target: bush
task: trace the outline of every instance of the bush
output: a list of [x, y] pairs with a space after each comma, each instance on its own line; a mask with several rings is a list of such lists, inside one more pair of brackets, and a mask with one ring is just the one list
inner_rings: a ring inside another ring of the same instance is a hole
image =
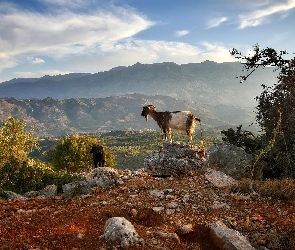
[[287, 179], [277, 180], [279, 179], [268, 180], [264, 182], [262, 182], [260, 186], [258, 188], [258, 192], [264, 196], [269, 196], [276, 199], [288, 200], [291, 201], [295, 199], [295, 180], [293, 179], [285, 178]]
[[[280, 179], [269, 179], [265, 181], [261, 181], [253, 180], [246, 178], [241, 180], [238, 186], [239, 191], [243, 192], [244, 193], [250, 193], [254, 190], [255, 191], [265, 197], [271, 197], [275, 199], [280, 199], [290, 201], [294, 201], [295, 199], [295, 180], [293, 179], [289, 179], [289, 178], [278, 180]], [[251, 187], [252, 185], [253, 190], [249, 187]]]
[[10, 160], [6, 162], [0, 170], [0, 178], [1, 182], [0, 185], [3, 190], [7, 190], [19, 193], [23, 193], [34, 190], [39, 190], [45, 187], [42, 179], [45, 175], [53, 172], [53, 170], [38, 160], [34, 159], [27, 159], [27, 161], [22, 161], [22, 162], [15, 158], [11, 158]]
[[28, 161], [20, 162], [18, 159], [12, 158], [0, 169], [0, 193], [3, 193], [3, 191], [11, 191], [22, 194], [31, 191], [37, 191], [42, 189], [49, 185], [55, 184], [58, 189], [58, 193], [62, 192], [62, 185], [69, 183], [80, 178], [78, 175], [74, 175], [66, 172], [55, 172], [51, 167], [40, 161], [35, 159], [28, 159]]
[[80, 179], [81, 178], [77, 175], [62, 171], [58, 172], [51, 171], [53, 172], [49, 172], [45, 173], [42, 179], [43, 186], [46, 187], [47, 185], [51, 185], [53, 184], [57, 186], [57, 191], [58, 193], [62, 193], [62, 186], [68, 183], [70, 183], [76, 180]]
[[238, 147], [240, 147], [244, 149], [246, 153], [251, 154], [255, 154], [260, 148], [261, 150], [261, 142], [259, 137], [255, 137], [253, 133], [249, 131], [245, 130], [242, 130], [242, 125], [240, 125], [241, 126], [238, 126], [236, 132], [234, 129], [230, 128], [226, 131], [227, 130], [222, 130], [221, 133], [225, 136], [221, 139], [224, 141], [234, 145]]
[[116, 163], [114, 155], [104, 146], [102, 141], [93, 136], [91, 136], [87, 135], [81, 135], [67, 136], [61, 139], [60, 140], [57, 145], [54, 149], [48, 152], [48, 160], [53, 166], [56, 171], [64, 171], [72, 173], [82, 172], [83, 171], [92, 169], [93, 165], [92, 154], [90, 153], [90, 149], [92, 145], [99, 145], [103, 146], [105, 151], [106, 157], [106, 167], [115, 167]]

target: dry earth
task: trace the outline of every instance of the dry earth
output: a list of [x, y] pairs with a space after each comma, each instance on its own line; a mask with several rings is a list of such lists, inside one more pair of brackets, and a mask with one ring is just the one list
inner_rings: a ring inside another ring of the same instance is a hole
[[[203, 171], [198, 171], [187, 177], [175, 178], [157, 178], [150, 176], [143, 172], [132, 174], [120, 185], [113, 187], [91, 191], [89, 195], [69, 200], [58, 197], [54, 199], [34, 199], [11, 201], [0, 200], [0, 249], [111, 249], [102, 235], [105, 222], [108, 218], [116, 216], [123, 216], [133, 224], [138, 233], [146, 242], [145, 246], [131, 249], [175, 249], [200, 249], [204, 250], [217, 249], [210, 240], [209, 233], [211, 223], [217, 220], [221, 220], [229, 227], [242, 233], [256, 249], [292, 249], [295, 245], [295, 208], [293, 204], [287, 202], [263, 198], [256, 195], [244, 195], [230, 192], [226, 189], [216, 187], [206, 179]], [[184, 227], [193, 228], [191, 232], [187, 233], [180, 229]], [[164, 233], [177, 233], [175, 234], [162, 234]], [[179, 237], [167, 237], [172, 235]]]

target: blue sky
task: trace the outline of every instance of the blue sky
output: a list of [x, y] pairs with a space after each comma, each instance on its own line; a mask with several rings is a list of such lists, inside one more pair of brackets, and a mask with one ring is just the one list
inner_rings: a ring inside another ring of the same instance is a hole
[[194, 63], [210, 60], [218, 62], [234, 61], [228, 51], [234, 47], [247, 54], [257, 42], [262, 48], [269, 46], [277, 50], [287, 50], [293, 57], [295, 40], [295, 0], [142, 0], [16, 0], [0, 0], [0, 82], [21, 77], [40, 77], [44, 75], [51, 75], [64, 74], [75, 72], [88, 72], [92, 73], [108, 70], [117, 66], [129, 66], [138, 62], [143, 63], [174, 62], [179, 64]]

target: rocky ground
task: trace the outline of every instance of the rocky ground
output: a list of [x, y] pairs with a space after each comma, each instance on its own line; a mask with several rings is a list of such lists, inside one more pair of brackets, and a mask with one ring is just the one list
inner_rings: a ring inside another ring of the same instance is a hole
[[110, 249], [108, 242], [102, 237], [106, 220], [112, 217], [120, 216], [124, 217], [132, 223], [140, 237], [144, 239], [145, 245], [134, 249], [200, 249], [204, 250], [217, 249], [211, 240], [209, 234], [211, 224], [216, 221], [222, 221], [229, 227], [242, 233], [256, 249], [295, 249], [295, 204], [268, 198], [263, 198], [258, 195], [242, 194], [228, 188], [218, 187], [211, 182], [206, 176], [205, 170], [191, 171], [189, 176], [160, 178], [149, 175], [144, 170], [129, 171], [117, 171], [120, 175], [119, 182], [114, 186], [93, 189], [87, 194], [69, 200], [59, 196], [51, 199], [35, 198], [14, 201], [0, 200], [0, 249]]

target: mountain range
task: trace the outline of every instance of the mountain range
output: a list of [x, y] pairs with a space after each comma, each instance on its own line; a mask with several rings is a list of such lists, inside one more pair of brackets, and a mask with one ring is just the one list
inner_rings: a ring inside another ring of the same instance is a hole
[[142, 106], [153, 103], [159, 111], [172, 110], [189, 110], [196, 114], [203, 122], [202, 129], [207, 130], [225, 129], [241, 124], [248, 125], [254, 121], [254, 114], [252, 108], [227, 105], [198, 105], [190, 101], [180, 100], [167, 96], [148, 96], [140, 94], [128, 94], [103, 98], [75, 98], [60, 100], [49, 97], [42, 99], [28, 99], [6, 98], [0, 98], [0, 121], [4, 121], [11, 116], [20, 119], [24, 119], [29, 126], [34, 125], [36, 134], [42, 137], [51, 136], [62, 136], [67, 134], [104, 132], [115, 130], [149, 130], [147, 129], [160, 130], [155, 122], [152, 118], [147, 121], [141, 116]]
[[0, 97], [11, 97], [23, 99], [29, 99], [34, 98], [43, 99], [49, 97], [58, 99], [81, 98], [102, 98], [114, 95], [121, 95], [137, 93], [147, 95], [163, 95], [172, 97], [183, 100], [188, 100], [200, 104], [250, 106], [255, 106], [254, 97], [260, 94], [262, 90], [261, 84], [274, 84], [276, 81], [275, 74], [271, 68], [259, 69], [242, 85], [236, 77], [244, 73], [241, 63], [237, 62], [218, 63], [210, 61], [206, 61], [201, 63], [193, 63], [180, 65], [170, 62], [150, 64], [143, 64], [137, 63], [131, 66], [126, 67], [122, 66], [114, 68], [108, 71], [91, 74], [89, 73], [75, 73], [64, 75], [48, 76], [44, 76], [40, 78], [20, 78], [11, 80], [0, 84]]
[[154, 104], [159, 111], [190, 110], [203, 120], [203, 129], [224, 129], [242, 124], [247, 126], [255, 121], [255, 115], [253, 111], [256, 104], [254, 98], [262, 92], [261, 84], [270, 85], [276, 82], [276, 74], [272, 68], [258, 69], [245, 83], [240, 83], [237, 77], [243, 73], [241, 64], [237, 62], [225, 63], [217, 63], [210, 61], [180, 65], [173, 63], [142, 64], [138, 63], [128, 67], [117, 67], [108, 71], [93, 74], [85, 73], [50, 76], [44, 76], [40, 78], [26, 78], [14, 79], [0, 84], [0, 122], [11, 116], [25, 120], [28, 125], [34, 125], [39, 136], [56, 136], [81, 132], [88, 133], [115, 130], [144, 129], [158, 129], [157, 124], [153, 121], [146, 122], [140, 115], [143, 105]]

